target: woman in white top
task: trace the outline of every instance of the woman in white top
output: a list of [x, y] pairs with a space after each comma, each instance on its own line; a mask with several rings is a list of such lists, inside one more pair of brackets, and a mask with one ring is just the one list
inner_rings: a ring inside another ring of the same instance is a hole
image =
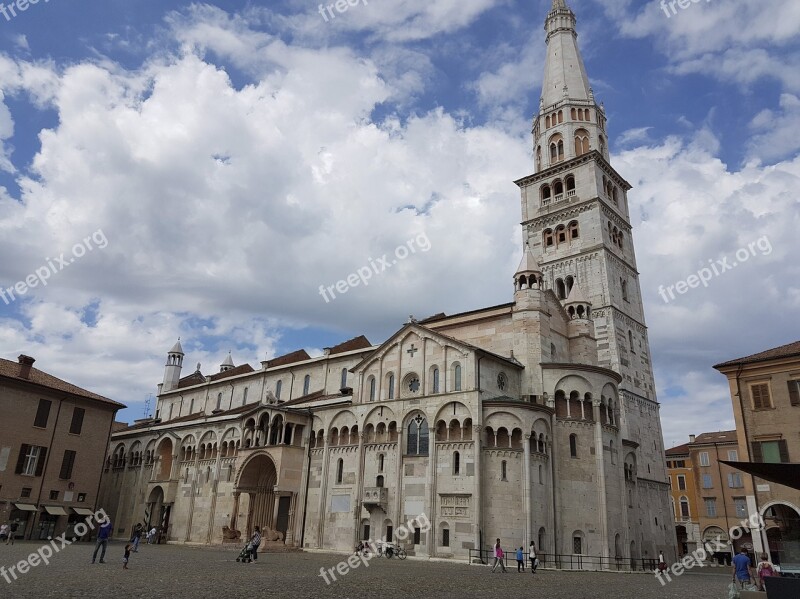
[[531, 540], [529, 551], [529, 557], [531, 564], [531, 570], [532, 574], [536, 574], [536, 569], [538, 565], [538, 559], [536, 553], [535, 543]]

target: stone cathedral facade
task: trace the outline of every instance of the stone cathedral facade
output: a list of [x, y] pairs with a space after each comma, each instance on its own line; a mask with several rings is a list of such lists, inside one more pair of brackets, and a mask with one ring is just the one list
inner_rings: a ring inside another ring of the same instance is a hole
[[[531, 539], [545, 553], [640, 560], [676, 554], [660, 423], [632, 238], [627, 193], [631, 186], [610, 165], [604, 108], [594, 98], [577, 44], [576, 17], [563, 0], [555, 0], [546, 20], [547, 61], [539, 110], [532, 125], [535, 172], [517, 181], [522, 205], [522, 261], [513, 278], [512, 302], [464, 313], [413, 319], [379, 346], [360, 336], [312, 358], [302, 350], [261, 363], [259, 370], [227, 359], [218, 373], [206, 377], [199, 370], [181, 378], [184, 354], [179, 342], [169, 353], [154, 415], [112, 435], [100, 504], [114, 517], [117, 529], [127, 531], [140, 520], [163, 528], [169, 542], [218, 543], [247, 536], [257, 524], [276, 542], [307, 548], [350, 550], [359, 539], [384, 537], [404, 544], [410, 555], [467, 558], [470, 550], [500, 537], [506, 547], [528, 546]], [[404, 540], [393, 533], [402, 525], [414, 531]], [[422, 515], [431, 528], [418, 526]]]

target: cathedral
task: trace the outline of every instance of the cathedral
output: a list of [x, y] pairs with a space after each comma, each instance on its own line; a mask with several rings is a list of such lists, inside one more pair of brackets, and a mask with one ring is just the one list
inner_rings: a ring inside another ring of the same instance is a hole
[[310, 549], [351, 550], [360, 539], [386, 539], [402, 544], [409, 555], [468, 559], [472, 549], [489, 547], [498, 536], [506, 547], [528, 546], [532, 540], [542, 553], [640, 564], [663, 553], [670, 562], [676, 555], [659, 413], [631, 230], [627, 192], [632, 188], [610, 164], [605, 111], [593, 94], [578, 46], [575, 15], [563, 0], [555, 0], [545, 22], [547, 54], [539, 111], [532, 122], [534, 173], [515, 181], [521, 192], [522, 256], [507, 303], [451, 315], [441, 313], [419, 321], [413, 318], [378, 346], [360, 335], [313, 358], [302, 350], [262, 362], [258, 370], [227, 358], [216, 374], [182, 374], [184, 354], [180, 341], [169, 351], [154, 415], [112, 434], [100, 503], [114, 519], [116, 530], [127, 535], [137, 521], [160, 527], [167, 542], [215, 544], [244, 539], [259, 525], [269, 542]]

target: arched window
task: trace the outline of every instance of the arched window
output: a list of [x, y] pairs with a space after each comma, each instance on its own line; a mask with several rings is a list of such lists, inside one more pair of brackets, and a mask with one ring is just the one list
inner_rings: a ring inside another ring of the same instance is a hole
[[552, 247], [554, 244], [554, 240], [553, 231], [550, 229], [546, 229], [543, 233], [543, 240], [545, 248]]
[[407, 455], [428, 455], [429, 439], [428, 421], [419, 414], [409, 422], [408, 430]]
[[507, 461], [503, 460], [501, 463], [501, 480], [506, 481], [507, 479]]
[[568, 175], [565, 179], [566, 190], [567, 198], [576, 196], [575, 180], [574, 176]]
[[556, 294], [559, 299], [566, 299], [566, 290], [564, 282], [561, 278], [556, 280]]
[[620, 278], [622, 294], [622, 299], [625, 301], [629, 301], [628, 298], [628, 292], [627, 283], [625, 280], [621, 279]]
[[572, 108], [571, 111], [571, 118], [573, 121], [578, 120], [577, 112], [575, 108]]
[[388, 399], [394, 399], [395, 389], [395, 377], [393, 373], [390, 373], [388, 377]]
[[337, 463], [337, 469], [336, 480], [337, 484], [341, 484], [343, 481], [343, 460], [344, 459], [340, 458]]
[[546, 129], [551, 127], [551, 120], [549, 115], [547, 115], [545, 119], [545, 127]]
[[557, 245], [559, 245], [566, 242], [567, 240], [566, 227], [563, 225], [558, 225], [555, 230], [556, 240]]
[[433, 372], [432, 393], [436, 394], [440, 392], [439, 375], [439, 371], [438, 367], [434, 367]]
[[561, 180], [555, 180], [553, 186], [554, 200], [557, 202], [563, 200], [564, 186]]
[[679, 502], [680, 502], [681, 518], [687, 521], [691, 517], [690, 510], [689, 502], [687, 496], [681, 496]]
[[589, 137], [589, 133], [584, 129], [578, 129], [575, 133], [574, 142], [575, 140], [575, 152], [576, 156], [579, 156], [589, 152], [590, 148]]
[[558, 124], [563, 123], [563, 112], [564, 111], [560, 110], [558, 112]]
[[568, 226], [568, 236], [570, 240], [577, 239], [579, 238], [579, 225], [577, 221], [571, 221]]
[[574, 284], [574, 279], [571, 275], [566, 277], [565, 282], [566, 292], [567, 298], [571, 292], [572, 288]]
[[577, 458], [577, 437], [575, 434], [571, 434], [569, 438], [570, 452], [570, 456], [573, 458]]
[[542, 186], [540, 190], [541, 196], [541, 205], [548, 205], [551, 200], [551, 187], [547, 184]]
[[537, 170], [541, 169], [541, 146], [537, 146], [536, 157], [536, 164]]
[[341, 373], [340, 389], [343, 389], [347, 387], [347, 368], [342, 368]]
[[374, 376], [370, 376], [369, 379], [369, 401], [375, 401], [376, 387], [376, 381]]
[[623, 235], [624, 234], [620, 231], [617, 236], [617, 243], [620, 249], [624, 249]]
[[550, 344], [551, 356], [551, 362], [555, 362], [557, 357], [557, 353], [556, 346], [552, 343]]
[[381, 488], [385, 487], [384, 486], [384, 476], [379, 474], [376, 478], [376, 487]]
[[559, 134], [555, 134], [550, 140], [549, 146], [550, 148], [550, 157], [551, 165], [564, 159], [564, 145], [562, 136]]
[[308, 395], [310, 390], [310, 382], [311, 378], [309, 374], [308, 374], [304, 376], [303, 392], [303, 396]]
[[385, 455], [383, 454], [379, 454], [378, 459], [378, 469], [379, 473], [384, 471], [385, 459]]
[[628, 337], [629, 347], [632, 354], [635, 354], [634, 342], [632, 332], [630, 329], [628, 332]]
[[453, 475], [457, 477], [460, 473], [460, 454], [457, 450], [453, 455]]
[[220, 410], [221, 408], [222, 397], [222, 393], [218, 393], [216, 406], [216, 410]]
[[247, 401], [248, 391], [248, 387], [245, 387], [243, 392], [243, 396], [242, 405], [246, 405]]
[[276, 388], [275, 393], [276, 399], [280, 399], [282, 387], [282, 380], [278, 380], [276, 383]]
[[461, 379], [461, 372], [462, 372], [460, 363], [454, 366], [454, 391], [461, 391], [462, 386]]

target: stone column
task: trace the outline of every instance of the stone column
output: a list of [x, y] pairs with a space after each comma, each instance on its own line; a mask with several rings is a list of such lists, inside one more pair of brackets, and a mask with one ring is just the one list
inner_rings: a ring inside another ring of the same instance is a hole
[[240, 497], [240, 492], [236, 491], [233, 494], [234, 502], [233, 509], [231, 514], [231, 518], [230, 525], [231, 530], [237, 530], [237, 523], [239, 511]]
[[[393, 528], [395, 531], [402, 522], [403, 514], [402, 510], [403, 498], [402, 488], [403, 468], [403, 432], [402, 417], [398, 427], [396, 451], [396, 474], [395, 497], [395, 506], [393, 524]], [[392, 539], [387, 538], [387, 542], [392, 542]]]
[[318, 526], [317, 531], [317, 548], [323, 549], [325, 513], [326, 496], [328, 483], [328, 464], [330, 457], [330, 433], [328, 430], [324, 436], [324, 446], [321, 477], [320, 492], [318, 504], [317, 517]]
[[362, 501], [364, 489], [364, 475], [365, 456], [364, 452], [365, 432], [360, 430], [357, 458], [355, 493], [354, 518], [354, 537], [352, 545], [354, 546], [358, 543], [360, 535], [360, 518], [362, 507]]
[[[429, 492], [428, 510], [427, 514], [431, 527], [427, 534], [426, 544], [428, 556], [432, 558], [435, 554], [436, 545], [435, 543], [436, 535], [436, 510], [435, 512], [436, 502], [437, 468], [438, 454], [438, 447], [436, 441], [436, 433], [434, 432], [432, 442], [429, 437], [429, 459], [427, 477], [427, 481]], [[415, 517], [420, 514], [414, 514]]]
[[595, 420], [594, 425], [594, 432], [597, 474], [598, 479], [597, 486], [598, 497], [597, 502], [599, 517], [599, 530], [602, 541], [601, 546], [601, 555], [604, 559], [609, 557], [608, 518], [608, 510], [606, 498], [606, 487], [602, 430], [600, 414], [601, 405], [599, 400], [592, 399], [593, 416]]
[[532, 515], [531, 466], [530, 458], [531, 452], [531, 433], [526, 433], [524, 437], [524, 448], [523, 465], [524, 469], [523, 482], [523, 500], [526, 517], [525, 522], [525, 529], [523, 532], [523, 547], [528, 548], [530, 536], [532, 529]]
[[[473, 432], [474, 454], [474, 479], [473, 502], [473, 522], [475, 527], [474, 538], [475, 549], [481, 550], [482, 513], [481, 496], [482, 474], [482, 459], [481, 461], [483, 425], [473, 425]], [[481, 409], [479, 402], [477, 410]]]

